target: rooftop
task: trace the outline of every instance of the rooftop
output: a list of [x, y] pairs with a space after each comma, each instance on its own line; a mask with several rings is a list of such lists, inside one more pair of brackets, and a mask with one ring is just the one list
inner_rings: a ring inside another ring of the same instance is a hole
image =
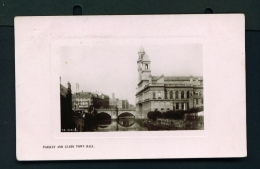
[[68, 92], [68, 89], [67, 88], [60, 84], [60, 94], [64, 96], [66, 96]]
[[145, 53], [144, 48], [141, 46], [139, 49], [138, 53]]
[[[167, 81], [173, 80], [178, 81], [189, 81], [191, 76], [164, 76], [164, 80]], [[201, 80], [204, 78], [201, 76], [192, 76], [193, 80], [199, 78]], [[152, 76], [152, 80], [157, 80], [162, 76]]]

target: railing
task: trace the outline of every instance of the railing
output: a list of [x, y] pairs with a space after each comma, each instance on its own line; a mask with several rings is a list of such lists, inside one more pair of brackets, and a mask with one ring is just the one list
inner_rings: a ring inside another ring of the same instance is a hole
[[[163, 86], [178, 87], [182, 86], [191, 87], [201, 87], [204, 85], [202, 84], [198, 85], [192, 84], [174, 84], [160, 83], [150, 83], [148, 84], [144, 87], [144, 88], [148, 86]], [[142, 90], [141, 88], [139, 91], [138, 89], [138, 92]]]
[[[134, 111], [137, 109], [133, 108], [124, 109], [122, 108], [118, 108], [117, 110], [120, 111]], [[95, 110], [104, 111], [105, 110], [114, 111], [117, 109], [114, 108], [99, 108], [101, 109], [97, 109]]]

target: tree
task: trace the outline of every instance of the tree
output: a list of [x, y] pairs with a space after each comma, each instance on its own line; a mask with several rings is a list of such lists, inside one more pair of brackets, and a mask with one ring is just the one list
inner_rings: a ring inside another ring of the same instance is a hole
[[147, 115], [148, 118], [151, 119], [156, 120], [157, 118], [161, 118], [162, 117], [162, 113], [156, 109], [155, 111], [150, 111]]

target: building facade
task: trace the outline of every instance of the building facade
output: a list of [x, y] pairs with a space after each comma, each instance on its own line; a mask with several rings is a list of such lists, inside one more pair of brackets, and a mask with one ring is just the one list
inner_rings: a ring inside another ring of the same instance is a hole
[[86, 109], [91, 105], [95, 106], [93, 107], [96, 108], [109, 108], [109, 96], [106, 95], [102, 93], [94, 92], [96, 93], [89, 92], [85, 92], [81, 91], [83, 92], [78, 92], [74, 94], [73, 93], [72, 99], [73, 109]]
[[109, 100], [110, 100], [109, 96], [99, 92], [95, 92], [97, 93], [92, 93], [92, 100], [94, 108], [100, 109], [101, 108], [109, 108]]
[[127, 109], [129, 108], [129, 104], [128, 100], [121, 100], [117, 98], [115, 98], [115, 94], [113, 92], [112, 94], [112, 98], [109, 99], [109, 104], [110, 108], [114, 108], [116, 107], [120, 109]]
[[122, 108], [125, 109], [129, 109], [129, 104], [128, 100], [123, 100], [122, 103]]
[[60, 86], [60, 101], [61, 125], [61, 131], [69, 129], [72, 129], [74, 126], [73, 118], [72, 105], [72, 98], [71, 85], [68, 81], [68, 88], [64, 87], [61, 83]]
[[72, 102], [73, 108], [74, 110], [81, 109], [87, 109], [91, 104], [92, 106], [92, 93], [90, 92], [76, 92], [78, 93], [74, 93], [72, 96]]
[[187, 110], [191, 108], [198, 107], [203, 107], [203, 76], [163, 76], [165, 75], [157, 76], [152, 76], [151, 73], [150, 66], [151, 62], [149, 57], [146, 53], [142, 47], [139, 49], [137, 62], [138, 68], [138, 80], [139, 82], [137, 86], [136, 97], [136, 110], [139, 115], [143, 118], [147, 118], [147, 113], [156, 109], [161, 112], [164, 112], [168, 110], [172, 110], [176, 111], [181, 110]]

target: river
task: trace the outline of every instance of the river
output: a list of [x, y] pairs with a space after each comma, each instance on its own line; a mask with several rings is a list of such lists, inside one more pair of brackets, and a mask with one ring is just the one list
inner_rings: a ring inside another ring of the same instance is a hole
[[117, 120], [106, 120], [98, 122], [98, 123], [97, 127], [95, 131], [97, 132], [120, 131], [146, 131], [148, 130], [147, 127], [142, 126], [142, 121], [141, 119], [129, 118], [120, 118]]
[[117, 120], [110, 119], [94, 121], [90, 119], [91, 120], [80, 118], [76, 118], [75, 121], [75, 126], [73, 130], [73, 131], [82, 132], [106, 132], [127, 131], [148, 131], [169, 130], [203, 130], [204, 128], [204, 122], [203, 118], [191, 119], [181, 120], [159, 119], [155, 121], [146, 119], [146, 120], [142, 119], [128, 118], [120, 118]]

